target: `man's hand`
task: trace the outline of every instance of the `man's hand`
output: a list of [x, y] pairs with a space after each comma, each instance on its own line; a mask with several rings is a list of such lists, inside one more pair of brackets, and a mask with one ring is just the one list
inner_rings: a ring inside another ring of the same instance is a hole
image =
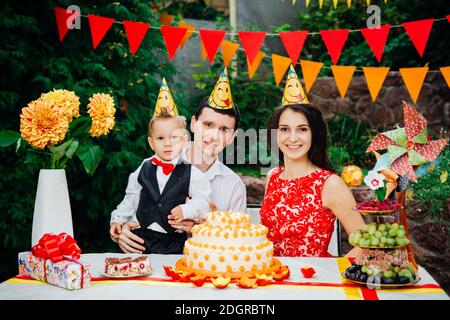
[[176, 222], [179, 223], [184, 219], [182, 208], [179, 204], [178, 206], [177, 206], [171, 210], [171, 215]]
[[144, 240], [132, 233], [130, 229], [138, 228], [140, 227], [139, 223], [133, 222], [128, 222], [122, 225], [122, 229], [118, 239], [118, 243], [123, 252], [128, 253], [143, 253], [146, 248], [140, 244], [144, 244]]
[[215, 203], [214, 202], [210, 202], [210, 204], [209, 205], [212, 211], [216, 211], [217, 209], [217, 207]]
[[185, 220], [179, 221], [179, 222], [174, 219], [173, 215], [168, 215], [168, 223], [173, 227], [179, 230], [186, 231], [184, 232], [190, 233], [192, 228], [195, 224], [193, 220]]
[[110, 227], [110, 235], [112, 238], [117, 240], [119, 238], [122, 228], [122, 224], [115, 222], [116, 223], [112, 223]]

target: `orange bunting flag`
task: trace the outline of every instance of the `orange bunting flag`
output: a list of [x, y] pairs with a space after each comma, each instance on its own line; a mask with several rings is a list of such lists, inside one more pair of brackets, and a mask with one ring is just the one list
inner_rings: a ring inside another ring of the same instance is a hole
[[373, 103], [375, 101], [380, 90], [388, 73], [390, 68], [388, 67], [363, 67], [363, 71], [365, 76], [368, 88], [372, 98]]
[[449, 88], [450, 86], [450, 66], [446, 66], [448, 67], [441, 67], [440, 70], [444, 78], [445, 79], [448, 86]]
[[264, 52], [260, 51], [258, 51], [254, 60], [253, 59], [253, 63], [250, 63], [248, 56], [247, 58], [247, 62], [248, 68], [249, 78], [252, 79], [261, 62], [265, 55]]
[[308, 94], [319, 73], [323, 65], [323, 63], [319, 62], [304, 60], [300, 60], [300, 61], [303, 77], [305, 84], [305, 89]]
[[273, 69], [276, 85], [278, 86], [286, 71], [290, 65], [291, 63], [291, 59], [286, 57], [274, 54], [272, 54], [272, 61]]
[[356, 68], [355, 66], [340, 66], [332, 65], [331, 67], [336, 83], [338, 89], [341, 97], [343, 98], [346, 94], [349, 85], [351, 81]]
[[150, 24], [143, 23], [139, 22], [127, 21], [123, 21], [124, 28], [126, 33], [129, 44], [130, 50], [133, 56], [134, 56], [139, 47], [147, 32], [150, 27]]
[[223, 60], [225, 67], [228, 67], [233, 57], [237, 50], [240, 45], [238, 43], [230, 42], [232, 41], [223, 40], [221, 44], [221, 48]]
[[201, 53], [203, 63], [205, 60], [206, 62], [207, 56], [208, 58], [207, 54], [206, 49], [202, 41], [200, 40], [202, 52]]
[[400, 68], [399, 70], [402, 76], [404, 82], [409, 92], [413, 102], [416, 103], [418, 97], [427, 73], [428, 71], [428, 67], [419, 67], [415, 68]]
[[170, 15], [166, 13], [162, 13], [160, 16], [160, 24], [166, 26], [170, 26], [174, 19], [174, 16]]
[[88, 17], [89, 24], [91, 32], [93, 46], [94, 50], [102, 40], [112, 25], [115, 20], [111, 18], [103, 17], [89, 14]]
[[187, 32], [184, 37], [180, 44], [180, 48], [183, 48], [191, 36], [193, 32], [194, 30], [195, 32], [195, 26], [192, 25], [184, 21], [180, 21], [179, 26], [179, 27], [188, 29], [187, 30]]

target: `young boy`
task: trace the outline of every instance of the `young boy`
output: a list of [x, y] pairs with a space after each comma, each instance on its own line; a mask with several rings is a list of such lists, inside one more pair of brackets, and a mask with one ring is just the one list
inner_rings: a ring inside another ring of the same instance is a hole
[[129, 181], [136, 183], [128, 185], [124, 201], [112, 213], [110, 233], [113, 239], [117, 239], [121, 231], [121, 225], [135, 215], [141, 227], [131, 231], [136, 235], [144, 240], [145, 253], [173, 254], [182, 253], [187, 234], [169, 226], [168, 217], [169, 213], [178, 221], [185, 219], [201, 219], [209, 211], [209, 199], [211, 192], [210, 183], [200, 170], [181, 160], [181, 152], [188, 139], [186, 127], [186, 119], [178, 114], [177, 109], [166, 83], [163, 79], [154, 114], [149, 123], [148, 136], [148, 141], [151, 148], [155, 153], [153, 157], [144, 161], [142, 165], [130, 176]]

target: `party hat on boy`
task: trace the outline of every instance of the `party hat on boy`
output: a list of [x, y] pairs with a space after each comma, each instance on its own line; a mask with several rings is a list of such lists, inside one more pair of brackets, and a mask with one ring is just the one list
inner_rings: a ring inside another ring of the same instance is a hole
[[225, 68], [222, 72], [208, 100], [208, 103], [210, 107], [218, 109], [233, 109], [234, 105], [232, 98], [227, 69]]
[[155, 116], [153, 117], [159, 116], [163, 113], [167, 113], [171, 116], [178, 116], [178, 110], [171, 93], [169, 88], [166, 82], [165, 78], [163, 78], [161, 84], [159, 93], [157, 99], [153, 116]]
[[286, 83], [282, 100], [282, 106], [288, 105], [295, 104], [308, 104], [309, 102], [306, 96], [299, 79], [291, 63], [288, 73]]

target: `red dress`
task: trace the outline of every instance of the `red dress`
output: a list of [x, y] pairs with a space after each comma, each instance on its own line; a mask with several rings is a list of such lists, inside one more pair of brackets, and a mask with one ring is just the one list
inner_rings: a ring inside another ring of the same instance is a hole
[[334, 229], [335, 215], [322, 205], [322, 191], [325, 181], [332, 173], [323, 169], [319, 169], [304, 177], [287, 180], [279, 178], [285, 167], [278, 167], [273, 170], [270, 179], [260, 212], [261, 222], [269, 229], [268, 238], [274, 243], [274, 256], [299, 256], [322, 257], [331, 257], [327, 250]]

